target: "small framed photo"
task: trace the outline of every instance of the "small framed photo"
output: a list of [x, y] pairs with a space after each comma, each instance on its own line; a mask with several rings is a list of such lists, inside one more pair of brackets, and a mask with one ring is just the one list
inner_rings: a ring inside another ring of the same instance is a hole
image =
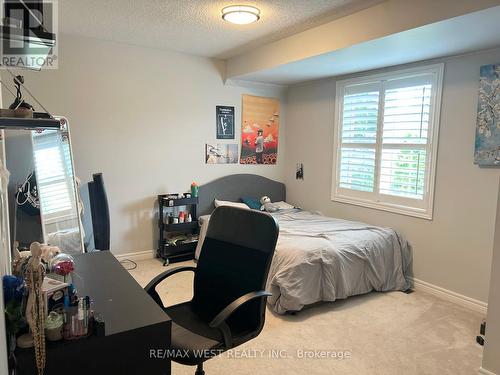
[[216, 139], [235, 139], [234, 123], [235, 119], [234, 112], [235, 114], [234, 107], [230, 106], [216, 106]]
[[218, 144], [214, 145], [208, 144], [205, 145], [205, 164], [238, 164], [238, 143], [230, 144], [225, 143], [223, 144]]

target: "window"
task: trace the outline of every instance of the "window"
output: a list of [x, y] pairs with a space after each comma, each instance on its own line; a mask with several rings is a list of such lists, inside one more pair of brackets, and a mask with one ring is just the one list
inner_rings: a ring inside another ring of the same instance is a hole
[[332, 196], [333, 201], [355, 204], [424, 218], [432, 219], [433, 198], [443, 65], [441, 64], [427, 67], [365, 77], [337, 82], [337, 89]]
[[34, 157], [36, 168], [36, 175], [38, 188], [40, 192], [41, 208], [45, 219], [51, 221], [74, 214], [72, 208], [75, 204], [75, 198], [70, 150], [68, 142], [63, 140], [67, 135], [63, 132], [46, 130], [41, 133], [34, 133], [33, 138]]

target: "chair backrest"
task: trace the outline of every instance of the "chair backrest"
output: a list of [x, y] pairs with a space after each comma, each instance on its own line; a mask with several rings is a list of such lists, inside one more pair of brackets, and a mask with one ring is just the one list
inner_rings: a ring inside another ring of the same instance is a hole
[[[194, 283], [194, 294], [192, 302], [192, 308], [202, 319], [209, 323], [222, 309], [241, 296], [250, 292], [264, 290], [266, 283], [278, 236], [278, 224], [272, 216], [258, 211], [223, 206], [214, 210], [209, 221], [209, 225], [197, 266]], [[255, 331], [260, 332], [264, 323], [265, 302], [263, 298], [248, 303], [237, 311], [227, 322], [233, 332]]]

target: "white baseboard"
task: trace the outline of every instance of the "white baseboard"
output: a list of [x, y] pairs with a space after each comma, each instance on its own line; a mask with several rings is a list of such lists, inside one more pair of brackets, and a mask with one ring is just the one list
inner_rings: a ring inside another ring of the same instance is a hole
[[471, 298], [449, 290], [443, 288], [418, 279], [413, 278], [413, 283], [415, 291], [423, 291], [441, 298], [458, 305], [472, 310], [480, 313], [486, 316], [487, 310], [487, 303]]
[[481, 367], [480, 366], [479, 372], [480, 374], [487, 375], [496, 375], [496, 374]]
[[155, 256], [155, 252], [152, 250], [146, 250], [148, 251], [135, 252], [131, 253], [119, 254], [114, 254], [116, 258], [120, 261], [127, 259], [134, 261], [138, 261], [142, 260], [153, 259]]

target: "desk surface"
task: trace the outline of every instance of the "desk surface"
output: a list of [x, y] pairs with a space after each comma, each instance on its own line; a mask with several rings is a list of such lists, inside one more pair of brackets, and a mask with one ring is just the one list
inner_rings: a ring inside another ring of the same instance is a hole
[[103, 317], [105, 324], [105, 332], [106, 336], [124, 332], [156, 324], [171, 321], [165, 313], [145, 292], [144, 290], [109, 251], [100, 251], [77, 256], [75, 260], [75, 271], [73, 275], [73, 282], [77, 289], [79, 297], [90, 296], [94, 301], [94, 310]]

